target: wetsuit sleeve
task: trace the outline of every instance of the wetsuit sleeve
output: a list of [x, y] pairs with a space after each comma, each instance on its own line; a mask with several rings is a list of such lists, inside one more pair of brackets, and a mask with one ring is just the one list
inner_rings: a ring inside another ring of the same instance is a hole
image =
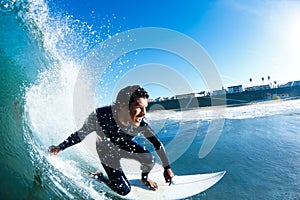
[[68, 138], [61, 143], [60, 142], [59, 146], [61, 149], [62, 150], [66, 149], [67, 148], [80, 142], [81, 142], [81, 140], [79, 136], [78, 137], [78, 132], [74, 132], [76, 133], [71, 134]]
[[165, 149], [162, 143], [155, 135], [153, 130], [147, 123], [143, 123], [143, 128], [142, 126], [143, 131], [142, 132], [143, 134], [152, 144], [153, 145], [156, 152], [160, 158], [162, 162], [163, 166], [165, 170], [170, 168], [169, 160], [168, 160]]
[[74, 133], [73, 133], [65, 140], [61, 143], [60, 142], [59, 147], [63, 150], [69, 147], [81, 142], [88, 134], [94, 131], [96, 131], [97, 123], [96, 117], [94, 113], [93, 113], [89, 115], [89, 116], [85, 121], [81, 129], [80, 129]]

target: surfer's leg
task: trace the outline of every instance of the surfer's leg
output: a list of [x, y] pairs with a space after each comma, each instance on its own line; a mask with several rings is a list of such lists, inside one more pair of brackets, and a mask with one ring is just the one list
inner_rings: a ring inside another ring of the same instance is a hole
[[107, 174], [108, 178], [108, 180], [104, 182], [112, 189], [112, 190], [121, 195], [125, 195], [129, 193], [131, 189], [131, 188], [130, 184], [121, 168], [120, 161], [120, 156], [118, 152], [112, 147], [114, 146], [109, 146], [104, 143], [100, 144], [102, 145], [97, 145], [97, 152], [99, 156], [101, 162]]
[[135, 150], [133, 156], [133, 158], [140, 162], [141, 164], [141, 171], [142, 169], [141, 178], [142, 182], [150, 189], [155, 191], [156, 190], [158, 189], [158, 186], [156, 182], [149, 179], [148, 176], [149, 172], [151, 171], [155, 164], [155, 158], [153, 154], [149, 151], [145, 149], [145, 148], [138, 144], [135, 145]]
[[113, 190], [119, 194], [122, 195], [127, 195], [131, 190], [131, 186], [123, 171], [118, 169], [112, 168], [107, 165], [102, 163], [103, 166], [107, 174], [109, 179], [106, 184]]
[[133, 141], [129, 142], [131, 143], [127, 143], [127, 146], [123, 148], [123, 149], [127, 151], [126, 157], [132, 159], [134, 159], [140, 162], [141, 164], [141, 168], [142, 172], [141, 177], [142, 182], [151, 189], [155, 191], [158, 187], [156, 183], [148, 178], [148, 175], [152, 168], [154, 167], [155, 163], [155, 158], [153, 154], [145, 148], [137, 143]]

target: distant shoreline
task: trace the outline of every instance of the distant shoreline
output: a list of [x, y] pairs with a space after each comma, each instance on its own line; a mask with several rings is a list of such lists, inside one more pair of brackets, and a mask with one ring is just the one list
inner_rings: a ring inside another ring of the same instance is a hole
[[235, 107], [249, 104], [257, 102], [262, 102], [270, 100], [296, 99], [300, 99], [300, 86], [294, 86], [292, 87], [272, 88], [268, 89], [251, 91], [246, 91], [234, 93], [215, 95], [210, 95], [199, 97], [192, 97], [190, 96], [186, 98], [176, 99], [172, 99], [160, 101], [153, 101], [149, 102], [148, 110], [176, 110], [180, 109], [186, 110], [199, 107], [221, 106], [223, 105], [229, 107]]

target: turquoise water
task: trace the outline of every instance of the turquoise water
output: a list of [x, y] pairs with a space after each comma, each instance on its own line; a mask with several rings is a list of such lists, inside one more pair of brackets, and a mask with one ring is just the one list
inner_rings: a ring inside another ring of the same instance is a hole
[[[0, 130], [0, 170], [1, 186], [0, 199], [115, 199], [100, 185], [96, 185], [87, 178], [82, 168], [97, 169], [100, 163], [83, 144], [72, 147], [57, 157], [48, 156], [47, 147], [52, 144], [57, 144], [78, 128], [88, 112], [84, 110], [81, 116], [74, 116], [73, 93], [77, 75], [81, 65], [80, 58], [84, 57], [101, 39], [102, 34], [92, 33], [85, 23], [78, 21], [67, 15], [57, 12], [42, 1], [13, 3], [9, 1], [1, 1], [0, 20], [0, 67], [1, 73]], [[195, 109], [181, 112], [170, 111], [152, 112], [148, 116], [161, 139], [165, 144], [172, 161], [173, 170], [177, 174], [209, 173], [224, 170], [228, 171], [223, 179], [212, 188], [189, 199], [300, 199], [300, 128], [299, 124], [300, 108], [300, 100], [286, 100], [264, 102], [238, 107], [224, 108], [220, 107]], [[211, 150], [204, 154], [200, 152], [207, 138], [211, 133], [216, 142], [210, 143]], [[177, 150], [171, 146], [175, 140]]]

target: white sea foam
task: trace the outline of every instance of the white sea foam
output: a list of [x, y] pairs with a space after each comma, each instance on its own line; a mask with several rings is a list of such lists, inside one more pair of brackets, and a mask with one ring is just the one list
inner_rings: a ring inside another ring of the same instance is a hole
[[[78, 112], [74, 113], [74, 90], [76, 82], [80, 81], [82, 87], [84, 86], [81, 92], [83, 98], [89, 92], [89, 97], [93, 98], [94, 92], [89, 90], [89, 80], [82, 76], [84, 80], [78, 80], [78, 74], [81, 67], [80, 58], [88, 51], [88, 47], [97, 36], [89, 41], [89, 38], [82, 39], [92, 31], [86, 23], [75, 20], [71, 16], [65, 15], [52, 15], [49, 10], [48, 5], [42, 0], [28, 1], [28, 8], [19, 14], [21, 18], [35, 37], [41, 42], [42, 52], [49, 62], [44, 63], [43, 70], [39, 72], [37, 80], [27, 88], [24, 96], [25, 102], [25, 113], [28, 118], [25, 120], [30, 130], [25, 133], [29, 145], [34, 145], [33, 150], [30, 154], [33, 159], [45, 160], [47, 163], [34, 162], [42, 171], [49, 162], [55, 170], [46, 174], [57, 188], [69, 198], [82, 198], [105, 199], [104, 192], [98, 191], [86, 180], [90, 179], [83, 172], [83, 168], [87, 166], [99, 169], [100, 163], [96, 158], [92, 157], [83, 145], [77, 145], [62, 153], [57, 157], [49, 156], [47, 152], [48, 147], [53, 144], [57, 145], [65, 139], [73, 132], [81, 127], [85, 119], [93, 109], [89, 107], [81, 107]], [[82, 98], [81, 101], [87, 100]]]
[[300, 109], [300, 100], [278, 100], [259, 102], [243, 105], [238, 105], [226, 107], [227, 106], [217, 106], [211, 107], [199, 108], [188, 110], [181, 110], [177, 111], [171, 110], [165, 110], [153, 111], [148, 114], [148, 118], [155, 121], [159, 121], [167, 119], [172, 120], [181, 120], [185, 121], [202, 120], [212, 120], [221, 118], [228, 119], [238, 119], [255, 118], [273, 115], [291, 112], [293, 112], [298, 109]]

